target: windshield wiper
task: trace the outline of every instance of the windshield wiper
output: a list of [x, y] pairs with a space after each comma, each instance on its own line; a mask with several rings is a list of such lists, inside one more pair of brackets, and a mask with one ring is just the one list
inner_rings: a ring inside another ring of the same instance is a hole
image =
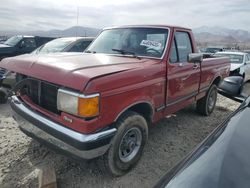
[[95, 54], [97, 52], [95, 51], [86, 50], [86, 51], [83, 52], [86, 53], [91, 53]]
[[120, 53], [124, 55], [127, 54], [133, 55], [131, 56], [134, 57], [140, 60], [141, 58], [137, 56], [134, 52], [128, 51], [121, 49], [112, 49], [112, 50]]

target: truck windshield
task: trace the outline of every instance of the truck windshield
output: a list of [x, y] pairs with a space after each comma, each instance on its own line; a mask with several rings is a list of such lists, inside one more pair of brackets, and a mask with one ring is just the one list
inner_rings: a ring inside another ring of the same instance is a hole
[[21, 36], [14, 36], [10, 38], [6, 41], [3, 43], [5, 44], [12, 47], [16, 46], [22, 38]]
[[230, 54], [222, 53], [224, 54], [220, 53], [222, 54], [217, 53], [216, 56], [218, 56], [229, 57], [230, 61], [230, 63], [234, 63], [241, 64], [243, 63], [243, 55]]
[[112, 29], [104, 30], [97, 38], [88, 48], [85, 52], [88, 53], [99, 53], [112, 54], [131, 55], [151, 57], [155, 58], [159, 58], [163, 55], [166, 43], [168, 36], [168, 29], [154, 28], [118, 28]]
[[75, 39], [69, 38], [58, 38], [60, 39], [55, 39], [47, 43], [33, 52], [34, 53], [50, 53], [61, 52], [69, 45], [73, 42], [75, 41]]

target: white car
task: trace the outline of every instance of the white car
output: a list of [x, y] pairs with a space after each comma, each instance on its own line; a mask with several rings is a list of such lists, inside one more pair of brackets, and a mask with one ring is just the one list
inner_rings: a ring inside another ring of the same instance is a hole
[[230, 52], [224, 51], [226, 52], [218, 52], [214, 55], [219, 56], [225, 56], [230, 58], [231, 65], [230, 70], [230, 76], [241, 76], [245, 79], [243, 80], [246, 81], [250, 80], [250, 54], [242, 52]]

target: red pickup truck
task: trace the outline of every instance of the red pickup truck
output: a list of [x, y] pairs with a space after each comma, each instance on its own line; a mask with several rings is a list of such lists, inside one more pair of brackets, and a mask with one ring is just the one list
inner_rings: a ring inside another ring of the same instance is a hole
[[148, 137], [148, 125], [157, 121], [172, 113], [177, 111], [192, 103], [197, 101], [197, 111], [204, 115], [210, 115], [215, 107], [217, 96], [217, 87], [220, 81], [229, 74], [230, 67], [229, 59], [222, 57], [218, 58], [212, 57], [204, 59], [202, 54], [198, 54], [191, 30], [179, 27], [158, 25], [127, 26], [104, 29], [83, 54], [27, 55], [5, 59], [0, 63], [0, 67], [7, 69], [22, 75], [22, 79], [17, 84], [10, 99], [10, 104], [14, 112], [14, 117], [18, 123], [21, 130], [29, 136], [34, 138], [41, 142], [72, 156], [83, 159], [90, 159], [102, 156], [105, 165], [112, 174], [117, 176], [122, 175], [131, 169], [138, 162]]

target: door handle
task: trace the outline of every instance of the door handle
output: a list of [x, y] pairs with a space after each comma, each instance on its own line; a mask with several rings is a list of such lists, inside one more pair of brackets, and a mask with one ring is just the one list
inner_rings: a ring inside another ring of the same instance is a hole
[[199, 65], [198, 64], [194, 64], [193, 67], [193, 69], [195, 69], [199, 68]]

